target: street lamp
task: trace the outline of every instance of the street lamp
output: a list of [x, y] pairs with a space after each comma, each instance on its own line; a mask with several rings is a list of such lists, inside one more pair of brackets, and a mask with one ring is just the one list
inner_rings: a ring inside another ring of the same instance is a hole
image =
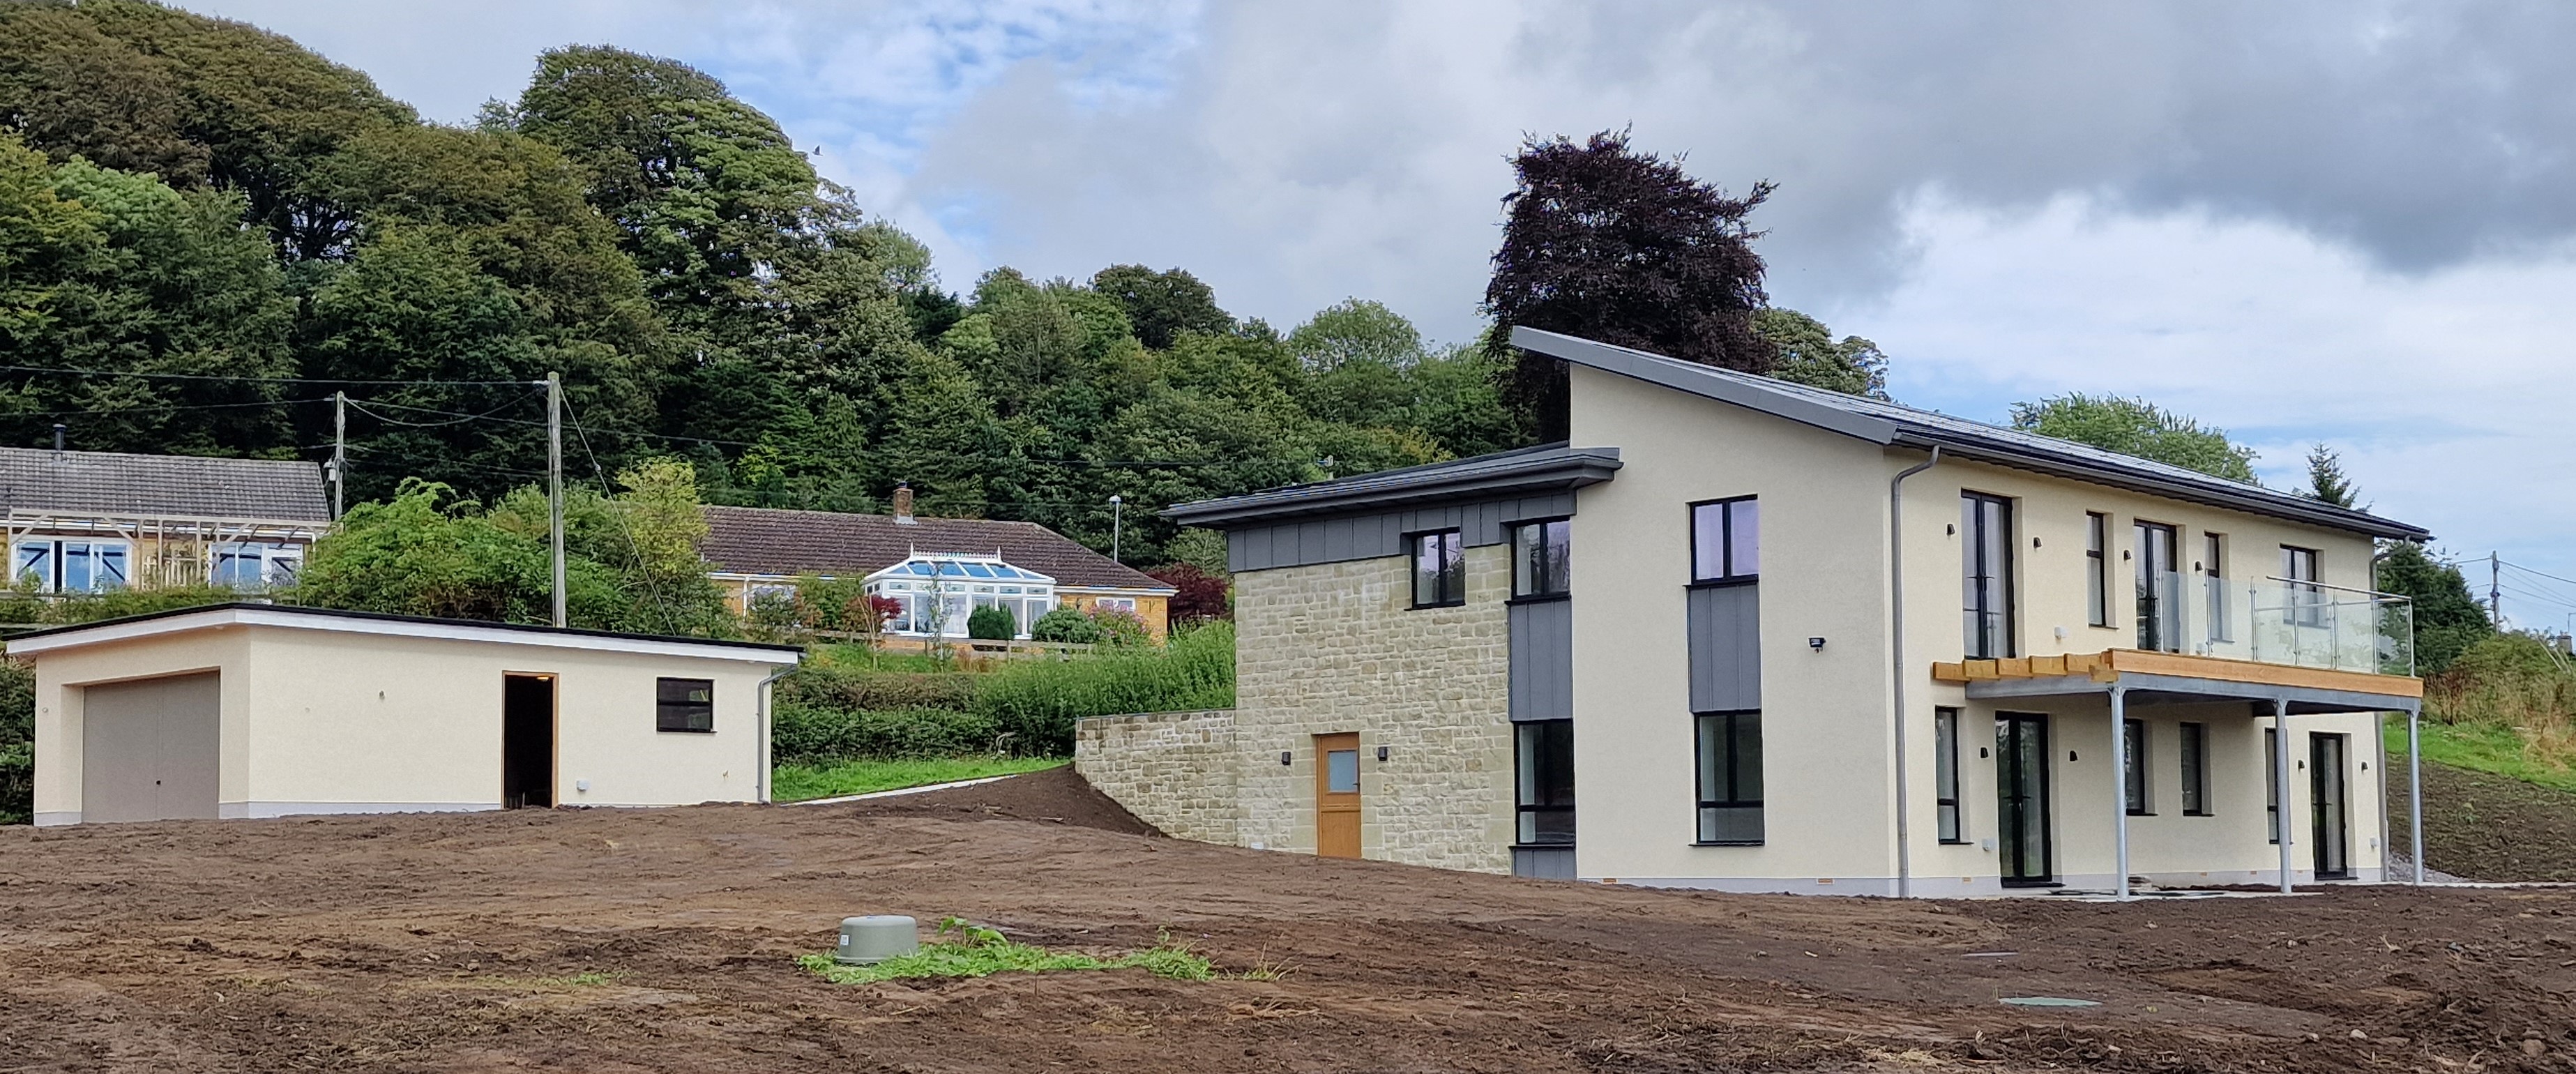
[[1113, 510], [1113, 562], [1120, 561], [1120, 544], [1122, 533], [1123, 507], [1123, 498], [1119, 495], [1114, 494], [1107, 499]]

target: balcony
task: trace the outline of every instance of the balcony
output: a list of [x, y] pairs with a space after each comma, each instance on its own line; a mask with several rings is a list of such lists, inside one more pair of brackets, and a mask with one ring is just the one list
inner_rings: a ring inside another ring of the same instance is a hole
[[[2142, 629], [2139, 648], [2288, 666], [2395, 676], [2415, 674], [2413, 611], [2409, 597], [2274, 576], [2250, 584], [2211, 578], [2200, 579], [2199, 634], [2195, 638], [2179, 629], [2169, 636]], [[2182, 577], [2167, 573], [2140, 601], [2143, 624], [2151, 611], [2181, 608]], [[2190, 644], [2162, 643], [2170, 638]], [[2168, 624], [2180, 615], [2165, 615]]]

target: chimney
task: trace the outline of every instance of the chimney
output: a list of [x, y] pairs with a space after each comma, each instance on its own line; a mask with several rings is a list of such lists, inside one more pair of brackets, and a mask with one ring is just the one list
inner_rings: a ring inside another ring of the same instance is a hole
[[896, 523], [904, 525], [914, 524], [913, 503], [914, 495], [907, 482], [899, 482], [893, 493], [893, 510]]
[[58, 458], [65, 451], [66, 427], [65, 423], [54, 423], [53, 428], [53, 449]]

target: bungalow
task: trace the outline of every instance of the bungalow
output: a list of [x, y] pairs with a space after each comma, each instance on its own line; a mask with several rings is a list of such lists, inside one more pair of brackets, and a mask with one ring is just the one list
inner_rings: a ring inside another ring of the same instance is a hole
[[1157, 640], [1166, 635], [1170, 599], [1177, 589], [1032, 522], [915, 516], [909, 487], [897, 488], [891, 515], [713, 506], [704, 509], [710, 533], [700, 547], [740, 613], [762, 593], [787, 591], [800, 576], [863, 577], [869, 593], [894, 599], [904, 610], [889, 623], [889, 633], [908, 638], [964, 638], [972, 608], [992, 606], [1013, 612], [1023, 638], [1037, 617], [1057, 606], [1122, 611], [1136, 616]]
[[0, 448], [0, 501], [5, 501], [11, 582], [47, 593], [92, 592], [114, 588], [213, 584], [251, 592], [293, 582], [309, 547], [332, 522], [321, 470], [308, 462], [10, 448]]
[[1238, 709], [1083, 720], [1077, 765], [1094, 783], [1167, 833], [1237, 845], [1528, 875], [1721, 890], [1949, 896], [2057, 886], [2128, 893], [2133, 882], [2198, 885], [2382, 879], [2389, 868], [2381, 718], [2418, 709], [2407, 606], [2370, 588], [2375, 540], [2425, 540], [2425, 530], [2370, 514], [2054, 439], [1523, 328], [1513, 344], [1569, 365], [1572, 439], [1568, 443], [1177, 506], [1166, 517], [1227, 532], [1236, 586]]

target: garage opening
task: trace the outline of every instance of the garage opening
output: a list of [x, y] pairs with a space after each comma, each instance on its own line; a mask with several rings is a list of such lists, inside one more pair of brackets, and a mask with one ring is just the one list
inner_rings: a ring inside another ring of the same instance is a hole
[[220, 727], [218, 675], [212, 672], [89, 686], [83, 689], [81, 777], [82, 819], [87, 822], [211, 818], [218, 816]]
[[504, 808], [553, 807], [556, 760], [556, 679], [549, 675], [506, 675], [504, 685], [502, 803]]

